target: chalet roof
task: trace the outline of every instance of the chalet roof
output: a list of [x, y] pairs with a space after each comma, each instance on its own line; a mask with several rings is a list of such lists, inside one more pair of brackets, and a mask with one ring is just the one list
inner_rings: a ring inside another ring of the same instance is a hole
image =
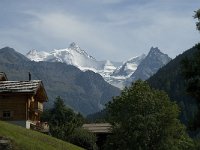
[[111, 133], [111, 129], [110, 131], [111, 127], [112, 126], [108, 123], [96, 123], [94, 124], [84, 124], [82, 127], [90, 132], [95, 133]]
[[46, 93], [46, 92], [43, 86], [42, 81], [38, 80], [31, 80], [29, 81], [0, 81], [0, 94], [11, 93], [25, 93], [29, 94], [38, 95], [39, 90], [41, 92], [40, 97], [44, 100], [42, 101], [46, 101], [48, 99]]
[[4, 72], [0, 72], [0, 81], [7, 81], [8, 80], [6, 74]]

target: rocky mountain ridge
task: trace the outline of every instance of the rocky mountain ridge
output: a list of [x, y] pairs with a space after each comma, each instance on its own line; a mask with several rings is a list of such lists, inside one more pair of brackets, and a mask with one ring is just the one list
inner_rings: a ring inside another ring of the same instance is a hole
[[151, 48], [148, 54], [142, 62], [140, 63], [135, 71], [126, 82], [130, 82], [126, 84], [131, 84], [129, 83], [139, 79], [144, 80], [146, 80], [156, 73], [157, 71], [169, 62], [171, 61], [171, 59], [168, 55], [163, 53], [156, 47], [151, 47]]

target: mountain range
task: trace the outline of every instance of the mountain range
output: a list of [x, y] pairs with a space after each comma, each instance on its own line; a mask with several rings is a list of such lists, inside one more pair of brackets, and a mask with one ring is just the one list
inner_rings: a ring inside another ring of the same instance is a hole
[[198, 49], [199, 44], [181, 54], [172, 60], [165, 54], [164, 54], [157, 48], [152, 47], [147, 55], [142, 55], [138, 57], [134, 57], [123, 63], [122, 62], [102, 61], [98, 61], [93, 57], [89, 55], [74, 43], [73, 43], [66, 49], [58, 50], [54, 50], [50, 53], [46, 52], [38, 52], [34, 50], [30, 51], [27, 55], [27, 57], [15, 51], [14, 49], [7, 47], [0, 49], [0, 71], [4, 71], [10, 80], [28, 80], [28, 72], [32, 72], [32, 79], [39, 79], [43, 81], [49, 97], [49, 102], [47, 103], [47, 107], [51, 107], [56, 96], [60, 96], [64, 99], [66, 104], [73, 108], [76, 111], [78, 111], [85, 115], [91, 114], [100, 111], [108, 101], [112, 100], [112, 97], [120, 94], [120, 90], [105, 81], [112, 81], [112, 83], [120, 81], [120, 79], [123, 84], [128, 85], [133, 81], [139, 79], [146, 80], [154, 88], [167, 92], [171, 100], [175, 101], [181, 108], [181, 121], [188, 124], [194, 116], [197, 111], [197, 105], [195, 99], [188, 95], [185, 90], [186, 84], [181, 74], [181, 61], [188, 56], [188, 59], [192, 58], [195, 53]]
[[[144, 80], [156, 72], [161, 67], [171, 60], [167, 55], [162, 53], [158, 48], [151, 48], [150, 52], [146, 55], [142, 55], [137, 57], [134, 57], [124, 62], [114, 62], [109, 60], [103, 61], [99, 61], [80, 48], [77, 44], [73, 43], [67, 48], [55, 50], [48, 52], [39, 52], [35, 50], [32, 50], [25, 56], [15, 51], [14, 49], [7, 47], [0, 49], [0, 71], [6, 73], [9, 80], [28, 80], [28, 72], [32, 73], [32, 79], [42, 80], [50, 100], [46, 104], [46, 108], [52, 107], [54, 101], [57, 96], [61, 96], [67, 105], [76, 111], [86, 115], [94, 113], [102, 110], [107, 102], [111, 100], [113, 96], [117, 96], [121, 93], [119, 87], [121, 88], [131, 83], [136, 78], [141, 78]], [[133, 77], [134, 73], [137, 73], [135, 78]], [[144, 77], [143, 73], [148, 74]]]
[[85, 115], [100, 111], [104, 106], [107, 102], [111, 100], [113, 96], [116, 96], [120, 94], [120, 90], [118, 88], [114, 87], [106, 82], [104, 80], [100, 75], [89, 70], [84, 72], [74, 66], [59, 62], [38, 62], [32, 61], [27, 58], [23, 55], [17, 52], [14, 49], [7, 47], [0, 49], [0, 71], [6, 73], [9, 80], [17, 80], [21, 81], [28, 80], [28, 72], [31, 72], [32, 79], [42, 80], [48, 96], [49, 100], [45, 105], [45, 108], [53, 107], [52, 106], [56, 97], [59, 96], [64, 100], [65, 104], [72, 108], [72, 109]]
[[112, 85], [117, 87], [121, 89], [128, 85], [135, 80], [138, 79], [146, 80], [147, 79], [155, 73], [157, 72], [157, 70], [169, 62], [172, 59], [167, 55], [162, 53], [158, 48], [154, 48], [152, 47], [147, 55], [143, 54], [141, 56], [137, 56], [132, 58], [127, 61], [123, 62], [116, 62], [109, 60], [104, 61], [100, 61], [96, 60], [93, 56], [89, 55], [86, 51], [81, 49], [77, 44], [73, 42], [73, 43], [70, 44], [68, 48], [64, 49], [54, 49], [54, 50], [50, 52], [46, 52], [42, 51], [32, 50], [27, 53], [26, 57], [33, 61], [40, 62], [38, 61], [56, 62], [60, 62], [75, 66], [81, 70], [83, 71], [90, 70], [101, 75], [104, 79], [106, 81]]

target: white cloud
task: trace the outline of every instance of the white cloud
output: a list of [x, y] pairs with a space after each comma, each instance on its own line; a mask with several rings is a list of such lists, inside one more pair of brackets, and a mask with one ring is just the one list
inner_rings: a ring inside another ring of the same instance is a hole
[[[29, 4], [24, 1], [23, 6], [30, 6], [24, 8], [20, 5], [21, 10], [13, 10], [14, 5], [10, 8], [11, 16], [7, 16], [8, 21], [7, 24], [13, 24], [12, 27], [2, 28], [0, 24], [1, 43], [0, 46], [6, 45], [14, 47], [24, 53], [30, 49], [35, 48], [41, 50], [50, 50], [56, 48], [63, 48], [67, 47], [69, 43], [73, 41], [78, 43], [82, 48], [87, 50], [92, 55], [98, 59], [126, 60], [130, 57], [144, 53], [147, 53], [151, 46], [157, 46], [173, 57], [184, 50], [193, 46], [199, 39], [199, 35], [195, 28], [195, 22], [192, 16], [194, 11], [200, 2], [192, 3], [191, 4], [186, 1], [175, 0], [170, 2], [161, 2], [157, 0], [149, 1], [148, 2], [133, 0], [80, 0], [78, 1], [61, 1], [61, 3], [50, 1], [47, 6], [41, 2]], [[6, 21], [4, 17], [0, 15], [1, 22], [6, 25]], [[14, 15], [14, 13], [18, 11], [18, 16]], [[16, 3], [16, 8], [20, 4]]]
[[[112, 34], [113, 33], [109, 34], [110, 30], [102, 26], [97, 26], [93, 24], [86, 22], [80, 21], [82, 20], [78, 18], [70, 15], [57, 12], [58, 13], [43, 14], [31, 13], [31, 15], [34, 15], [36, 19], [31, 22], [27, 24], [28, 30], [34, 31], [33, 32], [32, 39], [38, 38], [40, 35], [39, 39], [51, 39], [51, 41], [49, 41], [43, 42], [43, 47], [47, 46], [48, 49], [49, 44], [53, 44], [58, 46], [56, 43], [61, 43], [58, 41], [62, 40], [62, 41], [66, 40], [66, 42], [61, 45], [58, 47], [64, 46], [68, 46], [63, 44], [70, 44], [67, 41], [71, 42], [74, 41], [79, 43], [84, 46], [92, 49], [91, 52], [92, 53], [96, 54], [101, 55], [104, 53], [108, 53], [112, 54], [116, 49], [114, 44], [110, 41]], [[97, 52], [95, 51], [100, 50]]]
[[[86, 3], [90, 3], [103, 4], [117, 4], [125, 1], [127, 0], [86, 0], [88, 2]], [[84, 0], [84, 1], [85, 1], [85, 0]]]

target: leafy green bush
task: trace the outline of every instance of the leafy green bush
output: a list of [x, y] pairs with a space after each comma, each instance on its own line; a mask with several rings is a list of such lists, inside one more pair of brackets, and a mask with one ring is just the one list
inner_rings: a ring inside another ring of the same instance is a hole
[[85, 148], [89, 150], [93, 150], [97, 149], [96, 142], [96, 138], [94, 134], [88, 132], [88, 131], [81, 128], [85, 120], [81, 114], [79, 112], [78, 114], [76, 113], [71, 109], [66, 106], [65, 105], [63, 100], [59, 97], [57, 97], [54, 103], [54, 107], [48, 110], [46, 110], [42, 116], [42, 121], [46, 121], [48, 122], [50, 127], [50, 131], [51, 135], [57, 138], [70, 142]]
[[123, 90], [120, 96], [114, 98], [112, 102], [107, 105], [108, 112], [110, 116], [109, 120], [112, 125], [112, 134], [109, 139], [106, 145], [107, 149], [119, 149], [150, 150], [167, 150], [171, 149], [174, 150], [190, 149], [194, 148], [192, 139], [190, 139], [185, 130], [185, 126], [181, 124], [178, 118], [179, 114], [179, 110], [177, 104], [171, 102], [169, 98], [166, 93], [157, 90], [151, 89], [147, 83], [142, 81], [136, 81], [131, 87]]
[[200, 150], [200, 138], [196, 138], [195, 140], [194, 138], [195, 150]]
[[97, 149], [96, 140], [96, 136], [93, 134], [84, 129], [80, 128], [76, 128], [73, 133], [69, 136], [69, 142], [73, 143], [74, 144], [87, 149], [88, 150], [95, 150]]

